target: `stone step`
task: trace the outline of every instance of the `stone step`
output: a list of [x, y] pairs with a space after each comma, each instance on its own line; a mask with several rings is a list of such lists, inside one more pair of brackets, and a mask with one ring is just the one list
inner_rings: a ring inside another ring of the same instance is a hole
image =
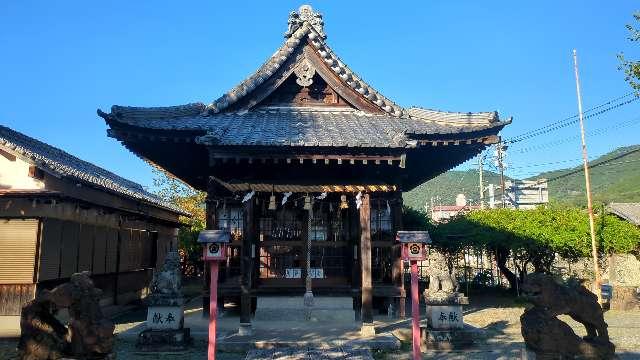
[[255, 320], [278, 321], [305, 321], [305, 320], [317, 322], [355, 322], [355, 314], [351, 297], [330, 297], [322, 296], [314, 297], [313, 307], [309, 310], [304, 304], [303, 296], [270, 296], [268, 297], [258, 297], [255, 316]]

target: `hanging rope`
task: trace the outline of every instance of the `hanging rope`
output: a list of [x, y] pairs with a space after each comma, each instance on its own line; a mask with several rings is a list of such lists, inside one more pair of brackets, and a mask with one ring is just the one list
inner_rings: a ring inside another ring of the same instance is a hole
[[304, 295], [304, 304], [307, 308], [306, 315], [307, 320], [311, 320], [311, 308], [313, 305], [312, 280], [311, 277], [311, 240], [313, 224], [313, 198], [311, 198], [311, 205], [308, 211], [308, 223], [307, 236], [306, 279], [305, 288], [306, 286], [306, 291]]

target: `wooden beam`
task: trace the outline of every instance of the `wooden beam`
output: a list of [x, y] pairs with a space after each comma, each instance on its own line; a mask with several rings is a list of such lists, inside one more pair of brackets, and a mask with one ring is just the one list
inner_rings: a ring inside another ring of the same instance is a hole
[[[393, 263], [392, 268], [392, 282], [400, 291], [401, 295], [397, 302], [398, 317], [403, 318], [406, 316], [406, 311], [405, 307], [406, 303], [406, 293], [404, 288], [403, 275], [403, 262], [401, 258], [401, 249], [399, 244], [394, 243], [392, 250], [392, 259]], [[398, 191], [393, 194], [392, 209], [392, 217], [394, 232], [401, 230], [403, 230], [402, 217], [402, 212], [403, 200], [401, 191]]]
[[368, 325], [373, 326], [372, 293], [371, 249], [370, 209], [370, 195], [366, 193], [361, 198], [362, 202], [360, 206], [360, 230], [361, 234], [360, 245], [361, 275], [361, 295], [362, 301], [361, 318], [364, 326]]
[[242, 238], [241, 261], [241, 294], [240, 323], [241, 327], [250, 327], [251, 321], [251, 292], [253, 271], [251, 251], [255, 238], [256, 233], [255, 224], [254, 207], [255, 199], [252, 198], [244, 203], [244, 208], [245, 230]]

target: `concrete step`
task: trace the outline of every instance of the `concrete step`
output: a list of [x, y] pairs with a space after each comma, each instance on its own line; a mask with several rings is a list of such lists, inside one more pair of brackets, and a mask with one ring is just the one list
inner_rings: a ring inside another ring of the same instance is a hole
[[306, 321], [323, 322], [355, 322], [355, 314], [351, 297], [330, 297], [322, 296], [314, 297], [313, 305], [309, 310], [304, 304], [303, 296], [290, 297], [292, 296], [267, 296], [258, 298], [255, 316], [255, 320], [278, 321]]

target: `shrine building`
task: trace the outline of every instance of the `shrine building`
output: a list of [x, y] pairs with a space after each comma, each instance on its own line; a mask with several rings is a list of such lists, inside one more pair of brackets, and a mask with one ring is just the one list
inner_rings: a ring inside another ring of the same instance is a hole
[[496, 112], [466, 113], [402, 107], [374, 89], [344, 63], [327, 44], [322, 16], [306, 4], [290, 14], [284, 43], [259, 69], [222, 96], [212, 102], [163, 107], [112, 106], [110, 113], [97, 110], [109, 127], [108, 135], [148, 162], [207, 194], [206, 226], [210, 229], [229, 229], [232, 234], [232, 253], [220, 271], [219, 298], [238, 299], [241, 305], [241, 326], [248, 327], [261, 297], [278, 296], [301, 297], [310, 288], [316, 297], [329, 296], [353, 299], [354, 315], [366, 326], [372, 325], [374, 308], [385, 311], [391, 303], [402, 313], [405, 294], [402, 278], [403, 266], [395, 239], [396, 231], [402, 229], [402, 194], [473, 157], [488, 146], [499, 141], [498, 133], [511, 120], [502, 121]]

